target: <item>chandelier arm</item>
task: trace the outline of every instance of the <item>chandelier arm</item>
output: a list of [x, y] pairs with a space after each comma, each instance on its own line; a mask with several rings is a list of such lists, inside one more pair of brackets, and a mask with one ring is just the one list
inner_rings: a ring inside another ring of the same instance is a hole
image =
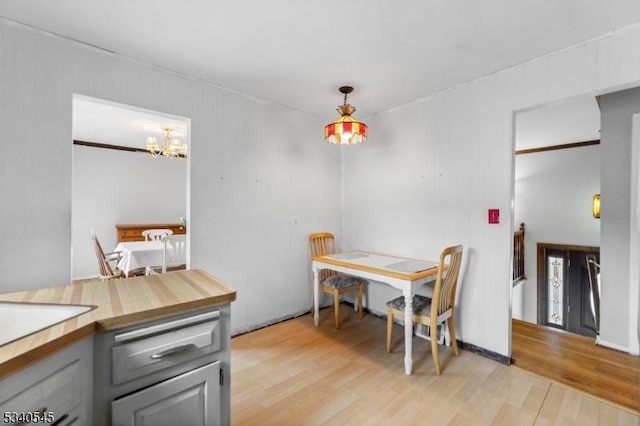
[[151, 136], [147, 137], [147, 150], [154, 158], [158, 158], [160, 156], [164, 156], [170, 159], [175, 157], [186, 158], [188, 150], [187, 144], [182, 142], [179, 138], [172, 138], [171, 133], [173, 129], [167, 127], [162, 129], [165, 133], [164, 147], [162, 149], [155, 140], [155, 138]]

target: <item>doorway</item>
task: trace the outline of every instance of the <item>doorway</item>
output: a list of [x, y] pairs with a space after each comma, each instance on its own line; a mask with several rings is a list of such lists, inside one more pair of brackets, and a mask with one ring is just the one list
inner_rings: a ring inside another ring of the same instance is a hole
[[[190, 119], [79, 95], [73, 95], [73, 118], [71, 238], [71, 279], [75, 280], [96, 278], [98, 272], [96, 258], [90, 235], [93, 230], [106, 252], [114, 251], [118, 241], [118, 230], [115, 225], [130, 224], [176, 224], [189, 222], [189, 157], [169, 159], [162, 156], [155, 158], [146, 151], [146, 137], [151, 136], [162, 142], [164, 127], [173, 129], [172, 135], [189, 144]], [[189, 265], [189, 246], [190, 236], [188, 231], [186, 241], [187, 263]]]
[[529, 281], [514, 287], [512, 305], [514, 309], [513, 318], [536, 324], [539, 316], [538, 301], [540, 297], [537, 280], [538, 270], [537, 243], [549, 243], [593, 247], [600, 247], [600, 221], [592, 216], [592, 205], [593, 195], [600, 192], [600, 146], [599, 142], [600, 112], [595, 97], [585, 97], [518, 113], [515, 117], [515, 131], [516, 146], [514, 162], [514, 223], [525, 223], [527, 228], [525, 243], [525, 275]]

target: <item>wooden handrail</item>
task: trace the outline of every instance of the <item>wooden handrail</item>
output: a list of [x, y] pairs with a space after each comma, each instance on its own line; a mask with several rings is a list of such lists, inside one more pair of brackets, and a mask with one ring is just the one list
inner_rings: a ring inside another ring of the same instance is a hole
[[525, 276], [525, 224], [521, 223], [519, 228], [520, 229], [514, 232], [513, 257], [513, 281], [514, 283], [520, 280], [526, 279]]

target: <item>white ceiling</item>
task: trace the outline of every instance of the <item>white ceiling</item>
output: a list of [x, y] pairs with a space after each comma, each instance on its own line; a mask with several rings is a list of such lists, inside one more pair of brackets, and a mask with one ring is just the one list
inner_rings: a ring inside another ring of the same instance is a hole
[[482, 1], [386, 0], [246, 0], [226, 1], [204, 0], [112, 0], [103, 2], [80, 0], [1, 0], [0, 16], [76, 40], [235, 91], [329, 119], [336, 117], [335, 106], [343, 101], [336, 87], [346, 84], [356, 87], [349, 101], [359, 109], [355, 116], [360, 118], [404, 104], [431, 94], [640, 21], [640, 0], [488, 0]]
[[360, 118], [404, 104], [431, 94], [640, 21], [640, 0], [487, 0], [483, 1], [437, 0], [234, 0], [119, 0], [101, 1], [73, 0], [1, 0], [0, 7], [1, 16], [229, 89], [330, 119], [336, 115], [335, 106], [343, 101], [336, 88], [347, 83], [356, 88], [350, 99], [358, 109]]

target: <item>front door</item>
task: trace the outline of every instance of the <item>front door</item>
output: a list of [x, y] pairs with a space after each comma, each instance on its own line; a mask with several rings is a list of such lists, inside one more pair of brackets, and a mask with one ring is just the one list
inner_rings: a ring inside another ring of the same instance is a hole
[[566, 246], [551, 244], [538, 244], [538, 324], [559, 328], [571, 332], [595, 338], [597, 328], [589, 282], [587, 255], [592, 255], [599, 259], [599, 248], [595, 247], [575, 246]]

